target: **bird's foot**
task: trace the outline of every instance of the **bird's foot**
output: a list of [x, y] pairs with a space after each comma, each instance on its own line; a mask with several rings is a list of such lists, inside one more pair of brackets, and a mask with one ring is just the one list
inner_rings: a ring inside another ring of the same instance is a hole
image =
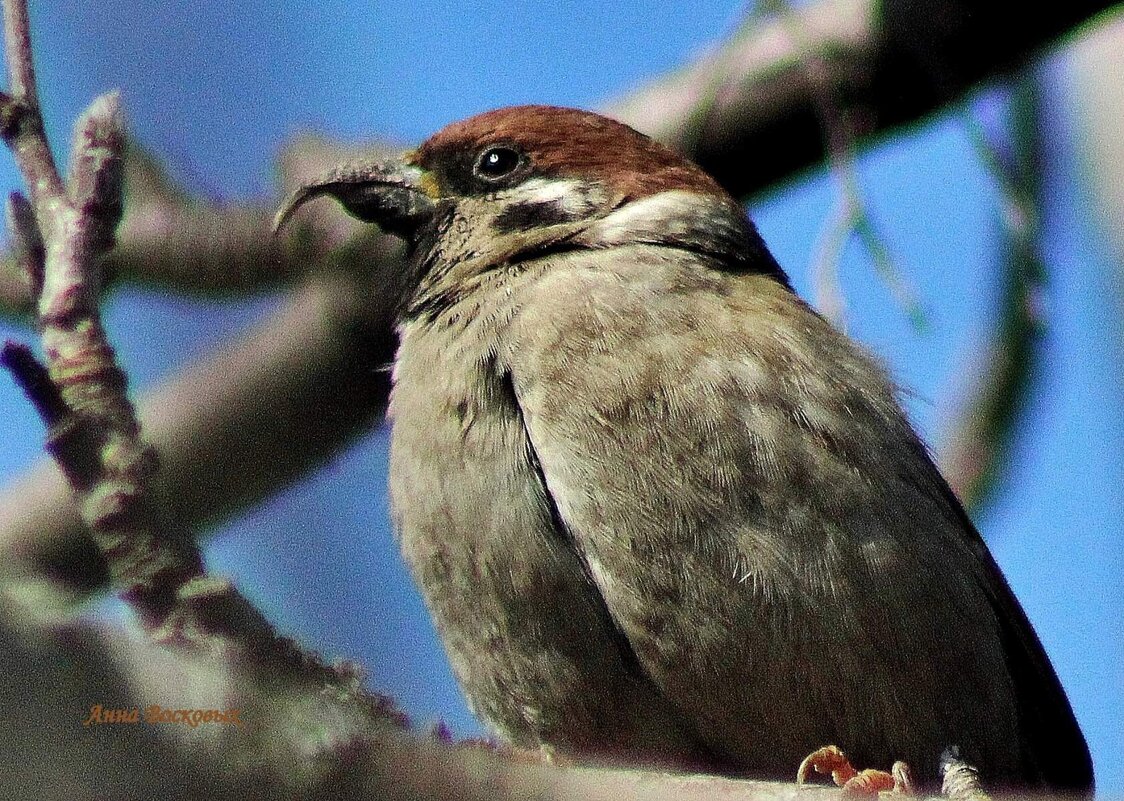
[[802, 760], [797, 773], [797, 783], [803, 785], [812, 773], [829, 774], [836, 785], [842, 787], [844, 795], [860, 797], [876, 796], [884, 790], [908, 794], [913, 794], [913, 784], [909, 769], [906, 763], [899, 761], [894, 763], [890, 772], [873, 769], [857, 771], [852, 765], [841, 749], [833, 745], [828, 745], [817, 750]]

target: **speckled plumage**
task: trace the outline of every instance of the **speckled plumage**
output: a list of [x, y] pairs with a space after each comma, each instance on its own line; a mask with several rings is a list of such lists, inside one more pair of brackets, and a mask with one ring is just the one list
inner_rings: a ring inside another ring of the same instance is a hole
[[[582, 112], [523, 106], [457, 123], [422, 146], [412, 160], [425, 174], [435, 213], [414, 241], [414, 291], [404, 305], [392, 400], [391, 497], [400, 540], [473, 710], [501, 735], [524, 747], [545, 744], [579, 755], [784, 778], [810, 750], [837, 743], [862, 767], [906, 760], [923, 781], [933, 782], [941, 750], [955, 743], [991, 784], [1087, 790], [1092, 781], [1085, 744], [1046, 656], [988, 552], [903, 415], [884, 370], [798, 299], [737, 205], [697, 168], [622, 126]], [[497, 180], [480, 174], [480, 154], [498, 145], [522, 159]]]

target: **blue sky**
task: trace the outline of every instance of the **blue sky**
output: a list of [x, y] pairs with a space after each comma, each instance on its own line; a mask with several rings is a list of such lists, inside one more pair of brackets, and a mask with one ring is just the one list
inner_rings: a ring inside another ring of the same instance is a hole
[[[742, 11], [737, 3], [703, 0], [684, 13], [677, 4], [634, 2], [482, 3], [217, 0], [126, 1], [39, 0], [33, 15], [47, 118], [55, 142], [66, 143], [72, 119], [97, 92], [121, 86], [131, 130], [190, 187], [212, 197], [238, 199], [268, 192], [278, 142], [309, 129], [353, 140], [379, 135], [412, 144], [451, 120], [488, 108], [525, 101], [595, 107], [695, 55], [730, 29]], [[1081, 154], [1073, 147], [1064, 58], [1054, 57], [1043, 70], [1047, 106], [1046, 248], [1051, 270], [1045, 362], [1013, 452], [1013, 470], [992, 507], [977, 521], [1054, 660], [1094, 752], [1101, 789], [1124, 793], [1120, 720], [1124, 715], [1124, 578], [1121, 520], [1124, 506], [1120, 299], [1105, 238], [1091, 220]], [[395, 696], [420, 722], [444, 717], [459, 735], [477, 730], [453, 683], [421, 604], [397, 555], [385, 507], [385, 432], [377, 431], [316, 476], [222, 529], [210, 547], [212, 565], [231, 574], [282, 626], [329, 653], [359, 658], [369, 666], [372, 686]], [[978, 367], [997, 281], [997, 189], [970, 143], [957, 110], [883, 142], [858, 160], [858, 181], [891, 250], [930, 311], [930, 331], [916, 333], [857, 245], [846, 249], [841, 267], [850, 331], [884, 359], [909, 391], [909, 412], [934, 446]], [[108, 324], [125, 364], [141, 390], [268, 314], [272, 299], [235, 303], [187, 302], [129, 289], [108, 303]], [[807, 265], [836, 193], [829, 176], [816, 171], [752, 201], [750, 211], [800, 291], [810, 297]], [[0, 480], [27, 467], [40, 454], [42, 429], [12, 384], [0, 376]], [[973, 101], [993, 119], [996, 93], [984, 93]], [[0, 181], [18, 185], [9, 160], [0, 158]], [[26, 337], [28, 333], [0, 325], [0, 335]]]

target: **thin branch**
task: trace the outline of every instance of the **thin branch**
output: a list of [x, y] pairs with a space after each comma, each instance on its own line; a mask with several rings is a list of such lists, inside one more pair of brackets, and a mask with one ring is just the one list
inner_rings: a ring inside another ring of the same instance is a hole
[[1047, 268], [1041, 248], [1039, 107], [1037, 77], [1032, 73], [1019, 81], [1011, 100], [1013, 155], [1005, 159], [973, 116], [966, 119], [967, 130], [1000, 190], [1001, 288], [996, 301], [996, 327], [982, 354], [980, 376], [946, 438], [940, 461], [951, 486], [969, 509], [978, 509], [992, 497], [1041, 357], [1046, 324]]
[[12, 253], [15, 268], [26, 278], [25, 286], [29, 294], [29, 302], [41, 294], [43, 282], [43, 269], [45, 264], [46, 252], [33, 207], [22, 193], [14, 192], [9, 195], [6, 207], [6, 218], [12, 241]]
[[[859, 144], [955, 102], [978, 83], [1027, 62], [1043, 48], [1113, 3], [1108, 0], [1029, 6], [1008, 0], [979, 7], [954, 0], [822, 0], [795, 12], [807, 39], [800, 52], [783, 30], [784, 21], [742, 28], [721, 48], [607, 106], [606, 111], [690, 155], [738, 197], [754, 193], [824, 159], [826, 151], [815, 107], [816, 88], [808, 82], [802, 59], [810, 52], [823, 62], [835, 93], [871, 121]], [[274, 203], [224, 206], [192, 201], [173, 189], [162, 198], [130, 197], [117, 251], [109, 257], [110, 273], [116, 277], [191, 293], [250, 292], [286, 284], [313, 269], [323, 251], [317, 244], [321, 232], [299, 231], [278, 243], [258, 234]], [[23, 313], [22, 279], [0, 260], [0, 312]], [[331, 156], [339, 147], [322, 141], [299, 143], [300, 158], [284, 158], [324, 167], [347, 159]], [[148, 161], [137, 173], [159, 171], [148, 158], [129, 156], [130, 184], [135, 176], [132, 165]], [[150, 245], [156, 253], [148, 266], [140, 256]], [[287, 243], [292, 239], [313, 249], [295, 252]], [[706, 125], [692, 125], [702, 108]], [[159, 244], [166, 234], [173, 245]], [[287, 180], [282, 192], [296, 185]]]
[[42, 201], [64, 195], [63, 186], [44, 132], [33, 62], [27, 3], [17, 2], [5, 2], [3, 8], [5, 52], [11, 95], [4, 95], [0, 100], [0, 133], [13, 152], [22, 173], [27, 180], [33, 203], [38, 207]]
[[[381, 260], [386, 247], [354, 219], [329, 204], [312, 208], [279, 236], [269, 235], [269, 223], [276, 206], [275, 201], [228, 204], [191, 197], [171, 180], [154, 157], [133, 143], [129, 143], [124, 156], [125, 213], [116, 233], [116, 246], [102, 259], [101, 266], [107, 281], [155, 288], [198, 297], [243, 297], [293, 286], [326, 269], [366, 274], [371, 262]], [[381, 143], [348, 148], [314, 136], [302, 136], [285, 145], [278, 159], [282, 193], [344, 161], [379, 158], [391, 150]], [[24, 267], [14, 249], [11, 254], [0, 255], [0, 313], [24, 322], [33, 311], [32, 294]], [[341, 264], [333, 253], [352, 240], [373, 245], [373, 252], [350, 246], [351, 263]]]
[[[1009, 0], [980, 5], [959, 0], [822, 0], [796, 11], [810, 50], [826, 63], [835, 93], [871, 120], [864, 142], [957, 101], [981, 81], [998, 76], [1032, 59], [1040, 50], [1114, 3], [1107, 0], [1029, 6]], [[803, 169], [823, 161], [826, 151], [817, 119], [814, 88], [806, 78], [801, 54], [783, 30], [783, 20], [751, 29], [696, 61], [607, 106], [608, 113], [690, 155], [736, 196], [747, 196], [769, 187]], [[700, 105], [708, 107], [706, 127], [698, 131], [688, 124]], [[722, 92], [710, 99], [715, 72], [725, 75]]]
[[38, 292], [33, 292], [30, 280], [18, 257], [14, 256], [6, 258], [0, 255], [0, 319], [6, 317], [21, 321], [28, 320], [33, 312], [33, 296]]
[[0, 353], [0, 365], [10, 372], [49, 429], [61, 421], [69, 411], [58, 389], [51, 380], [49, 373], [35, 357], [30, 348], [23, 344], [9, 341], [5, 343]]
[[155, 467], [154, 453], [140, 438], [135, 414], [126, 393], [126, 380], [105, 337], [98, 308], [98, 259], [113, 246], [113, 233], [121, 214], [121, 156], [124, 142], [118, 96], [112, 94], [96, 99], [76, 123], [72, 173], [65, 185], [59, 175], [43, 129], [33, 67], [25, 0], [4, 0], [4, 16], [8, 71], [14, 94], [7, 99], [14, 122], [2, 132], [30, 189], [32, 213], [17, 197], [9, 202], [9, 219], [14, 223], [19, 257], [37, 294], [37, 319], [48, 365], [40, 368], [27, 350], [9, 349], [5, 362], [28, 392], [48, 427], [48, 448], [81, 501], [82, 518], [107, 560], [114, 583], [150, 626], [163, 623], [179, 584], [202, 572], [198, 551], [189, 541], [164, 537], [146, 488]]
[[855, 211], [850, 193], [839, 191], [827, 218], [821, 227], [812, 251], [809, 272], [813, 289], [813, 299], [817, 310], [840, 329], [846, 330], [846, 302], [839, 277], [839, 266], [845, 247], [853, 232], [855, 224]]
[[[810, 52], [823, 62], [834, 92], [870, 120], [864, 141], [957, 101], [977, 83], [1028, 61], [1034, 54], [1093, 15], [1114, 5], [1106, 0], [1027, 6], [1008, 0], [979, 8], [953, 0], [886, 0], [822, 0], [797, 12], [798, 24], [808, 37], [800, 53], [783, 31], [784, 21], [739, 29], [731, 41], [716, 51], [608, 106], [607, 112], [686, 152], [736, 195], [752, 194], [824, 158], [826, 151], [815, 107], [816, 87], [809, 84], [802, 59]], [[165, 183], [159, 197], [131, 196], [118, 247], [108, 260], [110, 275], [192, 293], [251, 292], [292, 282], [318, 262], [320, 231], [310, 237], [297, 231], [279, 243], [259, 234], [273, 204], [225, 207], [191, 201]], [[11, 274], [10, 262], [0, 261], [0, 313], [26, 310], [22, 276]], [[309, 165], [330, 163], [333, 146], [321, 141], [305, 149]], [[128, 159], [130, 176], [160, 170], [138, 153]], [[705, 107], [705, 125], [691, 125]], [[289, 240], [314, 248], [293, 251]], [[141, 255], [151, 247], [154, 254], [147, 266]], [[134, 173], [132, 165], [148, 162]]]
[[801, 27], [803, 20], [786, 0], [769, 0], [768, 6], [786, 26], [803, 68], [823, 135], [828, 162], [837, 187], [837, 201], [817, 244], [811, 270], [817, 291], [817, 301], [825, 315], [838, 325], [844, 326], [844, 304], [838, 274], [843, 249], [850, 238], [855, 235], [865, 248], [881, 279], [917, 328], [925, 327], [925, 316], [914, 292], [902, 275], [877, 227], [864, 199], [856, 173], [856, 141], [870, 123], [860, 124], [860, 116], [840, 95], [832, 78], [830, 66], [816, 49], [807, 32]]
[[[269, 224], [277, 203], [272, 200], [243, 204], [224, 204], [190, 197], [171, 181], [152, 157], [136, 146], [130, 147], [126, 160], [126, 211], [118, 233], [118, 246], [107, 256], [106, 269], [118, 281], [172, 290], [178, 293], [205, 297], [242, 296], [293, 286], [328, 267], [329, 254], [359, 235], [371, 241], [363, 226], [345, 214], [329, 207], [315, 210], [281, 236], [270, 236]], [[311, 137], [301, 137], [285, 147], [279, 158], [282, 194], [339, 161], [363, 156], [374, 158], [389, 151], [385, 146], [374, 145], [346, 148]], [[346, 268], [362, 275], [376, 254], [355, 251], [353, 266], [334, 264], [330, 269]]]
[[915, 288], [904, 275], [889, 247], [886, 238], [879, 229], [874, 217], [864, 206], [860, 205], [860, 210], [855, 219], [854, 231], [867, 252], [880, 278], [901, 310], [904, 311], [911, 325], [916, 332], [926, 332], [929, 327], [929, 316]]
[[8, 75], [12, 93], [17, 97], [37, 108], [38, 104], [38, 90], [34, 72], [28, 8], [26, 3], [5, 3], [3, 9], [5, 47]]

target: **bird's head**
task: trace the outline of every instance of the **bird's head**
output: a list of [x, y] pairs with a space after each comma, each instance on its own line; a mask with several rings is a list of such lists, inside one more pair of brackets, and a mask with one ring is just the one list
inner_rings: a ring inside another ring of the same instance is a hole
[[419, 285], [433, 280], [462, 282], [505, 265], [517, 265], [568, 249], [602, 249], [639, 243], [683, 249], [709, 256], [723, 269], [760, 272], [788, 281], [738, 204], [706, 172], [683, 157], [624, 124], [587, 111], [533, 105], [499, 109], [453, 123], [395, 162], [342, 166], [296, 190], [285, 202], [276, 217], [278, 227], [304, 202], [324, 194], [335, 198], [354, 216], [405, 238], [414, 249]]

